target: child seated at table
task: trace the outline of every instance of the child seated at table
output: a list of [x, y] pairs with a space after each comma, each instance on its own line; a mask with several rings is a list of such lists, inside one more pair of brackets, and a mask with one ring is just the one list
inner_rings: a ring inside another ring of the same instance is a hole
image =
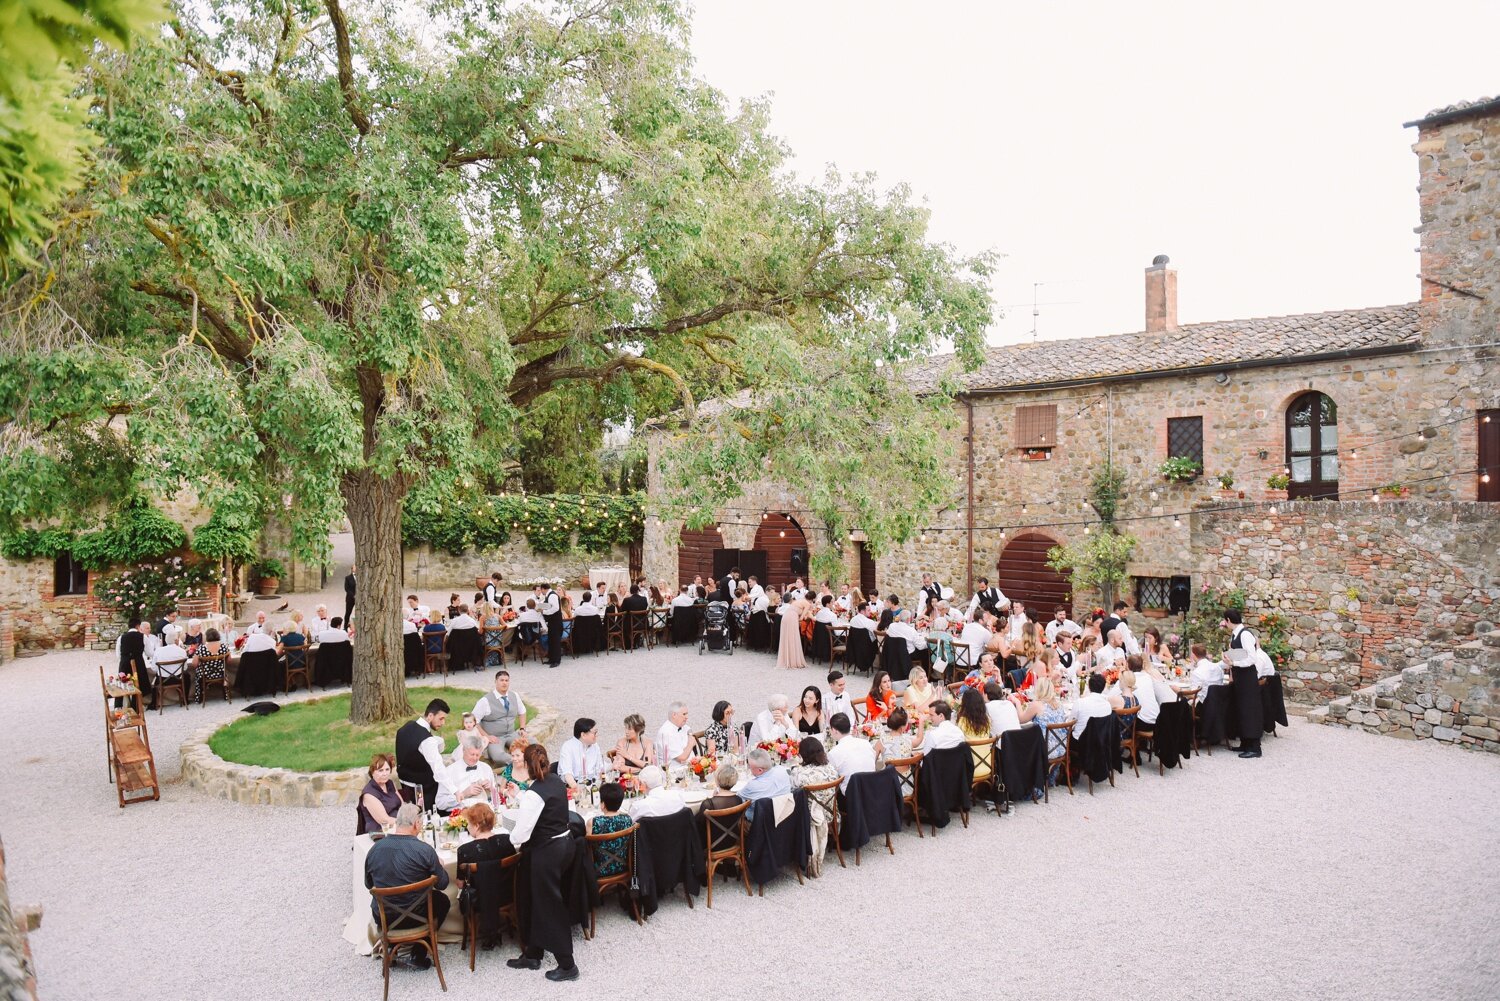
[[[591, 820], [591, 834], [610, 834], [626, 829], [633, 823], [631, 817], [621, 811], [624, 800], [624, 789], [618, 782], [606, 782], [600, 786], [599, 795], [602, 812]], [[595, 845], [593, 849], [597, 874], [602, 877], [623, 873], [625, 854], [618, 844], [603, 842]]]

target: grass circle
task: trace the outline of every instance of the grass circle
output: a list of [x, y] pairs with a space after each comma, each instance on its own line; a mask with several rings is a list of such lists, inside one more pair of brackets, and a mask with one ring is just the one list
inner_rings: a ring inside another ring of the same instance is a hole
[[[393, 753], [395, 732], [407, 720], [369, 725], [353, 725], [349, 720], [351, 693], [344, 693], [283, 705], [280, 711], [266, 716], [248, 715], [217, 731], [208, 741], [210, 749], [224, 761], [308, 772], [365, 768], [375, 752]], [[440, 734], [444, 738], [444, 753], [456, 746], [456, 735], [461, 729], [461, 714], [470, 710], [485, 690], [452, 686], [407, 688], [408, 699], [417, 714], [433, 699], [444, 699], [452, 710]], [[528, 719], [535, 716], [536, 709], [528, 706]]]

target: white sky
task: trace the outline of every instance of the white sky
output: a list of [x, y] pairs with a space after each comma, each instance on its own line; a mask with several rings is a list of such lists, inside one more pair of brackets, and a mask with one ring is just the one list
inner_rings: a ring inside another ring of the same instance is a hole
[[1500, 38], [1500, 4], [1492, 0], [1395, 4], [1320, 0], [1233, 5], [1210, 2], [955, 2], [951, 0], [697, 0], [693, 46], [699, 75], [734, 99], [771, 94], [773, 129], [795, 150], [797, 171], [812, 176], [832, 162], [845, 172], [874, 171], [882, 182], [906, 181], [932, 208], [932, 235], [967, 253], [990, 248], [1003, 254], [994, 282], [995, 302], [1008, 307], [990, 334], [995, 343], [1030, 338], [1032, 282], [1041, 282], [1041, 309], [1039, 337], [1056, 339], [1143, 329], [1143, 270], [1156, 254], [1168, 254], [1179, 271], [1179, 320], [1183, 323], [1389, 304], [1417, 299], [1415, 130], [1400, 127], [1436, 107], [1500, 92], [1495, 40]]

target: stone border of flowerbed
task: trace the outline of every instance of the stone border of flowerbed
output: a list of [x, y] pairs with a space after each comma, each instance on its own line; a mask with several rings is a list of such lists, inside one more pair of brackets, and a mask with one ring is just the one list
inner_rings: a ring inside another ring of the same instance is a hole
[[[364, 767], [341, 771], [302, 772], [288, 769], [249, 765], [224, 760], [211, 750], [208, 742], [214, 734], [235, 720], [231, 719], [193, 732], [181, 746], [181, 778], [185, 784], [215, 797], [242, 804], [305, 807], [355, 805], [367, 779]], [[537, 711], [527, 724], [527, 735], [534, 741], [546, 742], [551, 738], [560, 720], [558, 710], [544, 704], [529, 701], [527, 706]]]

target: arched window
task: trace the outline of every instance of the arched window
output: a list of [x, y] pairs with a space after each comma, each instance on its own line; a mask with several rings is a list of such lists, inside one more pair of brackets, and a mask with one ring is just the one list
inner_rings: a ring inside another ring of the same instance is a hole
[[1337, 499], [1339, 474], [1337, 414], [1337, 404], [1325, 394], [1316, 391], [1303, 394], [1293, 400], [1286, 413], [1286, 459], [1290, 475], [1289, 498]]

